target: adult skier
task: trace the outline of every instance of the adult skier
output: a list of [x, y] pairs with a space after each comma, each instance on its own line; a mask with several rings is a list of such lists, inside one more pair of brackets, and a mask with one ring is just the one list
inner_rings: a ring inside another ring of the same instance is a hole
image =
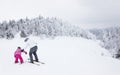
[[32, 40], [28, 38], [27, 37], [24, 41], [26, 44], [25, 50], [27, 48], [29, 48], [29, 53], [30, 63], [34, 63], [33, 60], [33, 56], [31, 55], [34, 55], [35, 59], [36, 62], [40, 62], [38, 60], [37, 52], [38, 48], [37, 43]]

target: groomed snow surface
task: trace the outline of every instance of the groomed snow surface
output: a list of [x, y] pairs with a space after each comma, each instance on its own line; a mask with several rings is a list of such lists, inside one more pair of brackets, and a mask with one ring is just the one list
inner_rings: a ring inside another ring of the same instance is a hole
[[[98, 42], [96, 41], [89, 40], [82, 38], [61, 37], [58, 37], [53, 40], [51, 39], [41, 39], [37, 37], [29, 37], [32, 38], [38, 43], [38, 51], [37, 53], [40, 61], [46, 63], [44, 64], [40, 64], [40, 66], [39, 66], [26, 62], [29, 57], [29, 52], [26, 56], [23, 52], [22, 55], [23, 58], [25, 63], [21, 64], [15, 64], [14, 61], [14, 52], [17, 48], [19, 46], [23, 45], [24, 41], [23, 43], [24, 38], [22, 38], [16, 37], [16, 38], [12, 40], [0, 39], [0, 75], [120, 75], [120, 60], [115, 59], [111, 58], [109, 52], [106, 50], [100, 47]], [[27, 51], [29, 51], [28, 49]]]

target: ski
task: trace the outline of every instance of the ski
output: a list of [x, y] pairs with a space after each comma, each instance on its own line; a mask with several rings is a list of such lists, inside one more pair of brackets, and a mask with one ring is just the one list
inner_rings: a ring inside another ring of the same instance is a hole
[[40, 64], [35, 62], [33, 63], [27, 62], [34, 65], [40, 66]]
[[[40, 61], [36, 62], [34, 59], [32, 64], [40, 65], [41, 64], [45, 64], [45, 63]], [[29, 64], [30, 63], [30, 59], [28, 59]]]
[[40, 61], [36, 62], [34, 59], [33, 62], [42, 64], [46, 64], [45, 63]]

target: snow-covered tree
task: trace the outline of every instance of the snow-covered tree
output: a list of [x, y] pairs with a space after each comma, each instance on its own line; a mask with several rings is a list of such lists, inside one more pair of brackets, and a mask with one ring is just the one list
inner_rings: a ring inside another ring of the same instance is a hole
[[112, 27], [108, 28], [100, 29], [90, 30], [95, 36], [96, 34], [97, 39], [102, 41], [104, 44], [102, 46], [110, 51], [113, 56], [116, 57], [116, 54], [118, 54], [118, 52], [120, 49], [120, 27]]
[[20, 34], [21, 37], [26, 37], [30, 35], [33, 35], [43, 37], [41, 36], [49, 37], [64, 36], [79, 37], [83, 37], [88, 39], [92, 39], [92, 38], [89, 32], [80, 28], [79, 26], [72, 25], [66, 22], [63, 22], [62, 20], [55, 18], [51, 17], [53, 18], [45, 18], [41, 16], [39, 16], [33, 19], [30, 19], [26, 17], [25, 19], [21, 19], [17, 21], [13, 20], [11, 20], [8, 22], [5, 21], [0, 24], [0, 36], [1, 38], [5, 38], [9, 39], [14, 38], [14, 37], [18, 32], [22, 32]]

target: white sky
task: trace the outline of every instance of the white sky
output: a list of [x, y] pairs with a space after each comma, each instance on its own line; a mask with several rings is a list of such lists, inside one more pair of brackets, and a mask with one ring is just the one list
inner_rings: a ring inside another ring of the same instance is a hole
[[73, 24], [80, 25], [82, 25], [82, 27], [96, 27], [115, 25], [119, 25], [120, 23], [120, 0], [0, 0], [0, 21], [12, 19], [18, 19], [27, 17], [29, 18], [33, 18], [38, 16], [41, 15], [45, 17], [56, 17], [69, 22]]

